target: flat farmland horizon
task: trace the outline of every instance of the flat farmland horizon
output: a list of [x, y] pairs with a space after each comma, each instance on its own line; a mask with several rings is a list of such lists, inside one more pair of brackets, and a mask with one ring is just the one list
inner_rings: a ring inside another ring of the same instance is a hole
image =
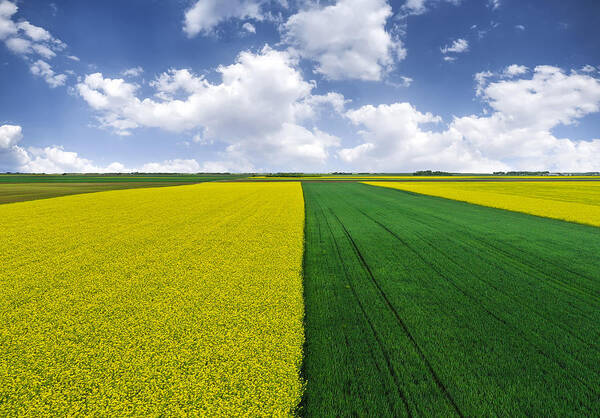
[[66, 1], [0, 0], [0, 417], [94, 416], [149, 417], [594, 417], [600, 413], [600, 1], [525, 0], [304, 0]]

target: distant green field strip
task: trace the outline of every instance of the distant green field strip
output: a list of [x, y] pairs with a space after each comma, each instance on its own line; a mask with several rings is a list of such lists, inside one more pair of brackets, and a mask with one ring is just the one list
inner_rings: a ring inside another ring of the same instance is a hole
[[0, 184], [0, 204], [42, 199], [78, 194], [114, 190], [154, 187], [160, 187], [180, 185], [188, 183], [159, 182], [155, 183], [145, 182], [140, 183], [124, 182], [119, 183], [10, 183]]
[[491, 416], [554, 416], [593, 415], [600, 410], [600, 233], [597, 228], [368, 185], [339, 183], [303, 184], [306, 204], [305, 269], [306, 339], [304, 369], [307, 386], [301, 412], [306, 416]]
[[188, 182], [199, 182], [223, 180], [233, 180], [245, 177], [240, 175], [155, 175], [151, 176], [137, 175], [107, 176], [80, 175], [0, 175], [0, 183], [77, 183], [81, 182], [85, 183], [128, 182], [175, 182], [179, 183]]

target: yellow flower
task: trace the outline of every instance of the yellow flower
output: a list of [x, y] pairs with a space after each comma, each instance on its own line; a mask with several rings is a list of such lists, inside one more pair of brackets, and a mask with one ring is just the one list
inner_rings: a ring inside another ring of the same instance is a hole
[[299, 374], [304, 336], [302, 327], [303, 309], [301, 273], [303, 244], [304, 207], [301, 183], [206, 183], [200, 185], [104, 192], [19, 203], [0, 205], [2, 237], [0, 245], [0, 415], [143, 415], [277, 416], [290, 414], [301, 399], [302, 384]]

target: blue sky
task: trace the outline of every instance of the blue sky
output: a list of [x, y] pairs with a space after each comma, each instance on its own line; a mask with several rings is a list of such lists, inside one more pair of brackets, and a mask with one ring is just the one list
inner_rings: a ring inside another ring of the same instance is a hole
[[340, 0], [336, 1], [282, 0], [62, 1], [0, 0], [0, 171], [63, 172], [162, 171], [346, 171], [399, 172], [426, 169], [472, 172], [511, 170], [600, 171], [600, 3], [592, 0], [557, 1], [477, 0]]

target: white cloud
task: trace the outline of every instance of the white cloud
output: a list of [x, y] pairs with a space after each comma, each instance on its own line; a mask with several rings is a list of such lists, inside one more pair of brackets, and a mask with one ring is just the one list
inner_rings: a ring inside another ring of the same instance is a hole
[[488, 0], [488, 4], [491, 9], [494, 10], [498, 9], [501, 5], [501, 0]]
[[223, 163], [215, 162], [208, 162], [201, 165], [194, 159], [176, 159], [159, 162], [150, 162], [136, 168], [129, 168], [118, 162], [114, 162], [106, 166], [97, 165], [91, 160], [84, 158], [75, 152], [67, 151], [61, 146], [50, 146], [41, 148], [33, 147], [26, 149], [18, 145], [23, 136], [21, 126], [15, 125], [1, 125], [0, 130], [0, 172], [10, 171], [15, 172], [46, 173], [63, 173], [67, 172], [78, 173], [106, 173], [129, 172], [180, 172], [184, 173], [227, 171], [227, 169], [217, 170], [218, 166], [224, 167]]
[[137, 171], [142, 172], [177, 173], [196, 173], [202, 171], [200, 164], [196, 160], [192, 159], [175, 159], [157, 163], [158, 162], [148, 163], [145, 164]]
[[445, 130], [438, 132], [426, 128], [427, 124], [441, 122], [439, 117], [421, 113], [408, 103], [397, 103], [392, 105], [366, 106], [347, 112], [346, 116], [356, 125], [361, 127], [362, 143], [339, 151], [339, 157], [357, 169], [376, 171], [390, 170], [399, 171], [430, 168], [457, 171], [485, 172], [512, 169], [522, 170], [595, 171], [600, 167], [600, 139], [581, 141], [555, 137], [551, 131], [558, 126], [573, 124], [586, 115], [600, 111], [600, 79], [574, 72], [567, 74], [557, 67], [537, 66], [530, 78], [489, 81], [494, 75], [488, 72], [479, 74], [480, 95], [491, 109], [490, 116], [467, 116], [454, 119]]
[[256, 33], [256, 29], [254, 25], [248, 22], [245, 22], [242, 26], [243, 29], [250, 33]]
[[443, 59], [444, 61], [449, 62], [453, 62], [457, 60], [457, 58], [452, 56], [444, 56]]
[[22, 129], [20, 126], [12, 125], [2, 125], [0, 128], [0, 150], [6, 150], [11, 148], [17, 144], [22, 138]]
[[17, 6], [14, 3], [4, 0], [0, 2], [0, 40], [2, 40], [17, 33], [17, 25], [13, 22], [12, 17], [18, 10]]
[[515, 28], [519, 30], [523, 31], [527, 28], [523, 25], [519, 25], [521, 24], [515, 26]]
[[7, 48], [14, 53], [26, 57], [29, 62], [29, 56], [33, 56], [33, 60], [38, 60], [30, 65], [30, 69], [33, 74], [43, 77], [52, 88], [59, 86], [64, 85], [66, 80], [66, 75], [62, 74], [56, 74], [48, 63], [40, 59], [50, 60], [56, 56], [58, 52], [62, 51], [67, 47], [65, 43], [54, 37], [45, 29], [32, 24], [27, 21], [21, 21], [16, 24], [13, 20], [13, 15], [19, 10], [15, 3], [5, 0], [0, 0], [0, 40], [3, 40]]
[[[22, 138], [22, 127], [15, 125], [2, 125], [0, 128], [0, 171], [13, 171], [28, 161], [28, 155], [24, 149], [17, 145]], [[0, 3], [0, 13], [1, 11], [2, 3]]]
[[55, 57], [56, 53], [46, 46], [41, 44], [33, 44], [32, 49], [45, 59], [51, 59]]
[[177, 93], [181, 93], [190, 95], [209, 86], [209, 84], [204, 78], [198, 77], [186, 69], [178, 70], [174, 69], [170, 69], [167, 73], [163, 73], [149, 84], [157, 90], [156, 96], [164, 100], [172, 100]]
[[263, 20], [264, 16], [261, 10], [262, 5], [268, 2], [267, 0], [199, 0], [185, 13], [184, 30], [189, 37], [193, 37], [201, 33], [206, 34], [211, 33], [218, 24], [230, 19], [249, 19]]
[[489, 71], [483, 71], [485, 72], [480, 72], [475, 74], [474, 78], [476, 82], [476, 95], [480, 97], [483, 93], [484, 87], [486, 86], [487, 82], [488, 79], [494, 76], [494, 73], [493, 73]]
[[76, 56], [70, 55], [65, 58], [67, 58], [73, 61], [79, 62], [80, 60], [80, 58]]
[[81, 157], [75, 152], [69, 152], [58, 146], [53, 146], [42, 148], [29, 148], [28, 152], [28, 161], [23, 164], [19, 167], [19, 171], [23, 172], [40, 173], [55, 173], [74, 172], [78, 173], [105, 172], [106, 169], [94, 165], [92, 161]]
[[36, 42], [47, 41], [51, 41], [53, 38], [48, 31], [43, 28], [33, 25], [27, 21], [24, 21], [17, 24], [18, 29], [22, 30], [31, 40]]
[[455, 133], [438, 133], [424, 129], [423, 125], [441, 123], [441, 118], [428, 113], [421, 113], [408, 103], [397, 103], [390, 105], [381, 105], [376, 107], [369, 105], [347, 112], [346, 115], [354, 124], [363, 128], [360, 132], [364, 142], [355, 147], [343, 149], [339, 152], [340, 158], [353, 167], [370, 171], [400, 171], [433, 168], [472, 171], [479, 171], [491, 167], [500, 168], [505, 166], [488, 161], [473, 150]]
[[401, 77], [402, 81], [402, 84], [401, 82], [402, 87], [410, 87], [412, 84], [414, 80], [412, 78], [404, 76]]
[[583, 67], [579, 70], [585, 73], [592, 73], [597, 71], [597, 69], [593, 66], [588, 64]]
[[123, 71], [122, 74], [123, 75], [129, 77], [137, 77], [141, 75], [144, 71], [142, 67], [141, 66], [137, 66], [137, 67], [130, 68]]
[[311, 95], [315, 83], [306, 82], [297, 68], [297, 61], [289, 52], [273, 50], [266, 47], [258, 53], [242, 52], [234, 64], [217, 68], [222, 80], [220, 84], [213, 84], [187, 70], [172, 70], [159, 76], [151, 85], [156, 89], [155, 98], [137, 98], [138, 86], [120, 79], [105, 78], [99, 73], [88, 75], [77, 87], [78, 92], [90, 106], [98, 112], [101, 125], [123, 135], [139, 127], [153, 127], [175, 132], [181, 132], [202, 129], [204, 138], [208, 141], [222, 141], [226, 146], [224, 158], [239, 160], [248, 166], [258, 161], [283, 167], [289, 164], [297, 166], [318, 166], [327, 160], [329, 148], [337, 146], [339, 140], [318, 130], [303, 125], [317, 116], [319, 108], [330, 104], [334, 110], [343, 108], [344, 99], [340, 94]]
[[510, 77], [514, 77], [514, 76], [526, 74], [529, 70], [529, 68], [525, 66], [513, 64], [505, 68], [504, 72], [503, 72], [505, 76]]
[[315, 71], [330, 79], [347, 79], [380, 80], [393, 66], [396, 60], [404, 59], [406, 52], [400, 40], [393, 37], [386, 29], [386, 22], [392, 15], [392, 10], [385, 0], [339, 0], [334, 4], [323, 7], [316, 5], [292, 15], [283, 26], [283, 34], [285, 41], [294, 46], [302, 57], [316, 61]]
[[44, 61], [39, 60], [29, 66], [31, 73], [37, 76], [42, 77], [51, 88], [53, 88], [64, 85], [66, 81], [67, 77], [65, 74], [57, 74], [53, 71], [51, 66]]
[[[405, 14], [410, 15], [419, 15], [424, 13], [428, 11], [428, 6], [435, 3], [435, 0], [406, 0], [405, 4], [402, 6], [402, 10]], [[459, 5], [462, 0], [444, 0], [447, 2], [455, 5]]]
[[16, 37], [12, 37], [5, 40], [5, 44], [8, 49], [17, 54], [29, 54], [32, 50], [31, 45], [32, 45], [30, 41], [22, 38]]
[[469, 44], [467, 40], [460, 38], [458, 39], [453, 41], [452, 45], [443, 47], [441, 49], [442, 54], [455, 53], [463, 53], [468, 51], [469, 49]]

